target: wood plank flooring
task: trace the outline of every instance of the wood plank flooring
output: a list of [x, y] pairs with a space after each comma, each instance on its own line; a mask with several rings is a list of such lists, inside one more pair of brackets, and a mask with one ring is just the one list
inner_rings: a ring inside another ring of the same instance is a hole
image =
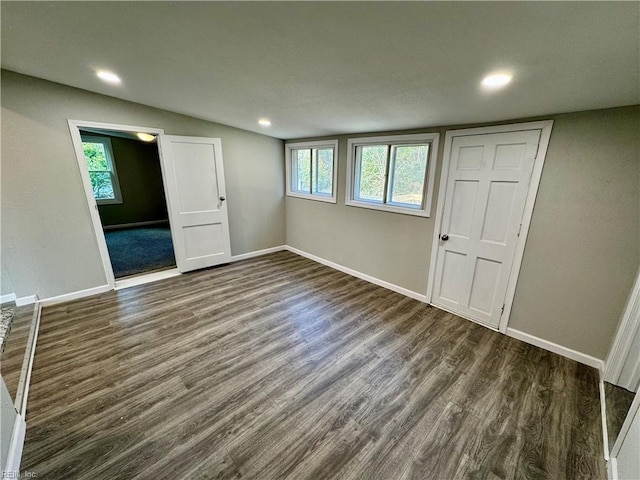
[[27, 414], [28, 427], [22, 467], [46, 479], [374, 479], [410, 479], [605, 478], [596, 370], [502, 335], [445, 312], [287, 252], [282, 252], [44, 309], [35, 360]]

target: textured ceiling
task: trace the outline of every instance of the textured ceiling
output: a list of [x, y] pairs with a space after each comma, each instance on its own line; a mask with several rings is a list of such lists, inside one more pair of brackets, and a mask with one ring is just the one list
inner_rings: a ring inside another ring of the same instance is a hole
[[[2, 2], [2, 67], [25, 74], [286, 139], [312, 136], [503, 120], [521, 117], [626, 105], [640, 103], [640, 2], [629, 2], [257, 2]], [[515, 81], [504, 90], [488, 93], [478, 85], [485, 73], [503, 69], [513, 71]], [[120, 86], [107, 85], [93, 75], [96, 68], [112, 69], [123, 78]], [[259, 117], [270, 117], [273, 126], [264, 129], [256, 123]]]

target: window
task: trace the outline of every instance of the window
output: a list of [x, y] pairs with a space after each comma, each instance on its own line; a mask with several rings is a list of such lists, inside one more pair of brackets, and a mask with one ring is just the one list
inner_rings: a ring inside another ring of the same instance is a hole
[[122, 203], [122, 200], [112, 151], [111, 142], [108, 137], [103, 137], [82, 135], [82, 141], [84, 154], [90, 178], [94, 196], [98, 204], [109, 204]]
[[337, 140], [286, 144], [286, 151], [287, 195], [321, 201], [336, 203], [337, 163]]
[[421, 216], [429, 216], [435, 172], [435, 155], [437, 154], [438, 134], [419, 134], [417, 135], [406, 135], [349, 139], [348, 144], [347, 195], [345, 205], [375, 209]]

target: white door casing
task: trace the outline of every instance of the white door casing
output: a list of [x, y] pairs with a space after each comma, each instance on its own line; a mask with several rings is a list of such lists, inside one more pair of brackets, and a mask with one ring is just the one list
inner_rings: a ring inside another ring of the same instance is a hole
[[[155, 128], [88, 121], [67, 119], [73, 146], [75, 151], [84, 191], [104, 270], [107, 282], [107, 286], [111, 289], [115, 288], [117, 283], [114, 274], [100, 217], [97, 204], [93, 192], [83, 148], [80, 129], [89, 129], [112, 130], [114, 131], [138, 133], [139, 132], [147, 133], [161, 137], [164, 133], [164, 130]], [[161, 166], [164, 167], [161, 160]], [[160, 158], [162, 159], [161, 151]]]
[[639, 269], [618, 325], [617, 330], [605, 363], [604, 374], [604, 380], [634, 392], [638, 391], [640, 384], [640, 269]]
[[[480, 129], [457, 132], [448, 132], [447, 157], [443, 168], [438, 217], [440, 227], [435, 231], [428, 296], [431, 304], [496, 329], [501, 326], [501, 320], [506, 304], [510, 308], [524, 245], [519, 242], [523, 226], [528, 227], [543, 162], [536, 162], [538, 155], [545, 155], [551, 124], [530, 124], [531, 128], [516, 128], [500, 132], [500, 127]], [[542, 130], [546, 126], [543, 148], [539, 150]]]
[[167, 194], [172, 233], [176, 254], [176, 262], [180, 273], [216, 265], [230, 261], [231, 255], [228, 218], [221, 141], [217, 138], [191, 137], [161, 135], [160, 142]]

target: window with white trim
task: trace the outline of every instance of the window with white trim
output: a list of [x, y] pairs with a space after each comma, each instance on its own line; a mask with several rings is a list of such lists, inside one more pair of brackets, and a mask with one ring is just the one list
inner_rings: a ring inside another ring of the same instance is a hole
[[95, 199], [98, 204], [117, 204], [122, 203], [122, 199], [110, 139], [107, 137], [83, 135], [82, 140], [83, 150]]
[[337, 140], [330, 140], [326, 141], [319, 141], [285, 144], [287, 196], [296, 197], [328, 202], [336, 203], [337, 175]]
[[439, 134], [416, 134], [379, 137], [356, 138], [348, 140], [346, 205], [428, 217], [430, 213]]

